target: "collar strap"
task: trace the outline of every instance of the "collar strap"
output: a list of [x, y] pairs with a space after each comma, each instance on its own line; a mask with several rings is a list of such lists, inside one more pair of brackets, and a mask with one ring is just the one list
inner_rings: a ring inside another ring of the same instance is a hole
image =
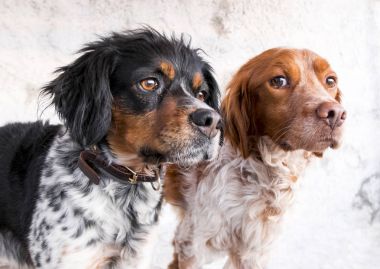
[[153, 183], [157, 181], [160, 186], [160, 172], [158, 168], [156, 172], [155, 170], [156, 176], [149, 176], [141, 174], [136, 173], [131, 169], [127, 167], [113, 163], [108, 163], [106, 159], [97, 152], [92, 150], [85, 150], [80, 153], [78, 162], [78, 166], [81, 170], [90, 180], [94, 184], [98, 185], [100, 181], [100, 174], [92, 167], [100, 168], [109, 174], [118, 179], [122, 181], [130, 184], [145, 183], [152, 183], [152, 187], [155, 189]]

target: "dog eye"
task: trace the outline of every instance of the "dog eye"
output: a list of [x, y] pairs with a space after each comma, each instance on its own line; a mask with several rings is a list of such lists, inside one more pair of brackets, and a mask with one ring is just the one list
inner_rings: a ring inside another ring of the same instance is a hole
[[334, 87], [336, 84], [336, 78], [332, 76], [330, 76], [326, 78], [326, 84], [330, 87]]
[[152, 91], [156, 90], [159, 86], [159, 85], [158, 81], [154, 78], [146, 78], [148, 79], [141, 80], [140, 83], [139, 83], [142, 89], [148, 91]]
[[203, 102], [205, 101], [207, 96], [207, 92], [203, 91], [200, 91], [196, 94], [196, 98], [202, 101]]
[[282, 76], [277, 76], [273, 78], [269, 81], [269, 82], [272, 87], [277, 89], [282, 88], [289, 86], [289, 83], [286, 77]]

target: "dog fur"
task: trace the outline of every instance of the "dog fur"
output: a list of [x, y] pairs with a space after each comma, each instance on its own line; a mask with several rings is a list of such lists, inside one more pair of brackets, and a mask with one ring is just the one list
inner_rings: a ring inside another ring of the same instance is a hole
[[215, 156], [221, 128], [220, 118], [217, 112], [219, 91], [210, 67], [199, 55], [199, 50], [193, 49], [180, 38], [169, 38], [150, 28], [113, 34], [86, 46], [80, 51], [82, 55], [72, 63], [59, 69], [57, 77], [42, 89], [42, 93], [52, 97], [52, 102], [65, 125], [51, 125], [43, 122], [9, 124], [0, 129], [0, 268], [149, 268], [150, 250], [162, 204], [161, 191], [154, 190], [150, 183], [129, 184], [112, 177], [100, 168], [94, 167], [101, 176], [100, 185], [93, 184], [78, 167], [78, 159], [81, 151], [95, 147], [108, 162], [127, 166], [136, 172], [155, 177], [155, 171], [164, 164], [172, 162], [182, 166], [188, 166]]

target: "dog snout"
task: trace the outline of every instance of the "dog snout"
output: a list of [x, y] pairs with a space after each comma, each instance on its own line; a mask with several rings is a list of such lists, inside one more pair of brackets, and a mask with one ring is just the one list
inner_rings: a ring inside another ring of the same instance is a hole
[[320, 104], [316, 111], [319, 118], [323, 120], [329, 125], [332, 130], [336, 127], [340, 127], [344, 122], [347, 114], [345, 110], [339, 103], [331, 102], [325, 102], [321, 104]]
[[208, 137], [211, 138], [215, 137], [220, 129], [222, 128], [222, 123], [220, 115], [215, 111], [210, 109], [197, 109], [197, 110], [193, 112], [189, 115], [190, 121], [196, 125], [200, 131]]

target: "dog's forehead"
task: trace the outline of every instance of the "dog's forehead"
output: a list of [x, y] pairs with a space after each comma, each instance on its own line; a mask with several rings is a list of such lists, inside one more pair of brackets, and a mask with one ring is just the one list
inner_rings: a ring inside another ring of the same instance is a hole
[[328, 61], [320, 56], [314, 52], [306, 49], [299, 51], [300, 59], [301, 57], [303, 63], [306, 68], [318, 74], [319, 73], [323, 73], [329, 70], [331, 70], [331, 67]]
[[326, 73], [332, 73], [334, 72], [331, 67], [327, 60], [323, 58], [314, 52], [307, 49], [282, 49], [277, 51], [277, 56], [272, 58], [272, 62], [273, 66], [281, 67], [282, 69], [286, 70], [288, 75], [294, 76], [302, 81], [306, 81], [310, 77], [322, 77], [326, 75]]
[[330, 65], [327, 60], [323, 58], [314, 52], [310, 50], [306, 49], [299, 49], [281, 48], [276, 49], [272, 49], [261, 55], [269, 59], [272, 65], [283, 66], [296, 65], [300, 67], [301, 66], [307, 69], [311, 69], [317, 72], [322, 72], [328, 69], [331, 69]]
[[195, 58], [191, 59], [179, 59], [161, 58], [157, 60], [156, 64], [159, 68], [162, 73], [166, 76], [172, 80], [177, 77], [181, 77], [181, 79], [187, 78], [192, 80], [196, 77], [200, 76], [203, 64], [201, 60]]
[[159, 72], [171, 80], [173, 80], [180, 77], [183, 80], [191, 80], [195, 79], [201, 75], [202, 77], [202, 71], [204, 63], [201, 59], [196, 57], [184, 59], [185, 58], [169, 57], [165, 57], [161, 56], [157, 57], [142, 57], [141, 55], [138, 57], [124, 57], [119, 60], [118, 68], [115, 69], [115, 73], [120, 77], [130, 78], [133, 80]]
[[317, 55], [313, 61], [313, 62], [312, 66], [314, 71], [317, 73], [323, 73], [329, 70], [333, 70], [332, 69], [329, 63], [323, 58]]

